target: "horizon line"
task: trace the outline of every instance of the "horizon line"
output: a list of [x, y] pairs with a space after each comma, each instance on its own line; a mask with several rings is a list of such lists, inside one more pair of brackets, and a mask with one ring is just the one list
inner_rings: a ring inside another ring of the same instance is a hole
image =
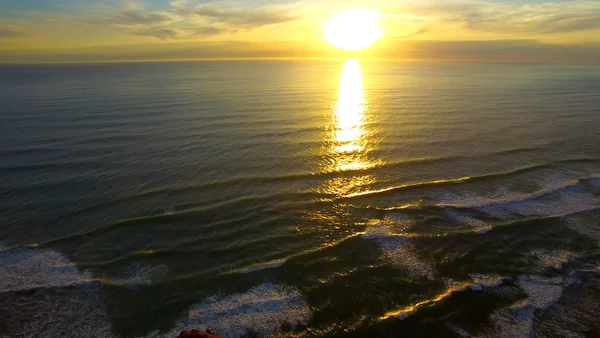
[[[539, 64], [548, 64], [563, 63], [568, 61], [562, 60], [546, 60], [542, 61], [522, 60], [489, 60], [473, 58], [407, 58], [363, 57], [224, 57], [222, 58], [184, 58], [162, 59], [110, 60], [84, 61], [50, 61], [28, 62], [4, 62], [0, 61], [0, 65], [69, 65], [116, 64], [139, 63], [200, 62], [221, 61], [225, 62], [232, 61], [339, 61], [355, 59], [357, 60], [372, 61], [418, 62], [471, 62], [494, 63], [516, 63]], [[569, 61], [569, 62], [578, 64], [595, 63], [594, 61], [583, 61], [575, 62]]]

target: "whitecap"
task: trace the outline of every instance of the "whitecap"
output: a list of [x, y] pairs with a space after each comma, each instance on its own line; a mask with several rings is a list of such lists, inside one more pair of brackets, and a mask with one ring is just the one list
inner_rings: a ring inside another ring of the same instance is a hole
[[452, 210], [446, 210], [446, 215], [450, 218], [458, 222], [469, 225], [473, 230], [477, 234], [486, 234], [492, 230], [492, 226], [485, 222], [465, 214]]
[[[597, 177], [590, 178], [578, 179], [551, 184], [535, 192], [527, 194], [513, 193], [504, 191], [491, 197], [474, 194], [462, 196], [446, 193], [435, 197], [441, 207], [449, 207], [459, 209], [477, 209], [493, 217], [501, 219], [511, 219], [516, 214], [527, 217], [559, 217], [600, 209], [600, 198], [585, 191], [582, 182], [593, 182]], [[480, 221], [459, 213], [451, 211], [449, 217], [477, 225], [483, 226]]]
[[537, 257], [541, 264], [546, 267], [551, 267], [557, 270], [561, 270], [564, 265], [572, 261], [579, 256], [575, 254], [570, 252], [559, 250], [551, 250], [553, 251], [545, 250], [536, 250], [531, 253], [536, 257]]
[[560, 299], [562, 295], [564, 287], [564, 281], [561, 277], [552, 278], [548, 278], [540, 276], [530, 276], [524, 275], [519, 277], [518, 284], [528, 296], [527, 303], [537, 309], [545, 310]]
[[493, 329], [481, 335], [481, 337], [500, 338], [515, 338], [513, 337], [525, 338], [532, 337], [534, 332], [533, 327], [533, 320], [530, 315], [523, 319], [514, 314], [515, 309], [509, 309], [504, 309], [494, 312], [490, 317], [491, 321], [493, 324]]
[[411, 242], [409, 237], [401, 234], [397, 234], [392, 231], [393, 226], [388, 222], [380, 222], [373, 225], [369, 226], [361, 236], [364, 239], [377, 241], [382, 250], [382, 259], [387, 263], [400, 269], [405, 270], [411, 275], [426, 278], [430, 280], [435, 280], [436, 272], [433, 265], [425, 261], [419, 254], [417, 250]]
[[102, 283], [93, 280], [89, 272], [79, 270], [75, 264], [59, 253], [48, 249], [19, 249], [0, 250], [0, 316], [4, 322], [3, 333], [9, 336], [38, 337], [114, 337], [104, 298]]
[[566, 218], [566, 225], [571, 229], [595, 241], [600, 245], [600, 226], [595, 222], [596, 218], [591, 221], [587, 221], [582, 217], [574, 216]]
[[187, 318], [180, 321], [172, 331], [163, 337], [174, 337], [182, 331], [188, 329], [196, 329], [203, 330], [209, 328], [223, 338], [239, 338], [250, 332], [260, 337], [265, 337], [277, 334], [284, 323], [295, 325], [299, 323], [306, 324], [310, 319], [311, 313], [306, 301], [300, 291], [294, 288], [270, 283], [265, 283], [242, 293], [225, 296], [216, 295], [190, 307]]
[[118, 277], [111, 281], [116, 284], [122, 284], [127, 287], [132, 289], [136, 289], [140, 287], [153, 285], [152, 284], [156, 281], [165, 276], [168, 272], [168, 268], [163, 265], [149, 265], [138, 263], [133, 263]]
[[81, 271], [70, 261], [62, 255], [52, 250], [46, 249], [25, 249], [19, 248], [0, 251], [0, 291], [1, 292], [27, 290], [37, 288], [47, 288], [73, 286], [92, 282], [92, 276], [87, 272]]
[[501, 276], [495, 275], [472, 274], [470, 276], [474, 283], [470, 288], [473, 290], [478, 291], [484, 288], [492, 288], [500, 286], [506, 278]]

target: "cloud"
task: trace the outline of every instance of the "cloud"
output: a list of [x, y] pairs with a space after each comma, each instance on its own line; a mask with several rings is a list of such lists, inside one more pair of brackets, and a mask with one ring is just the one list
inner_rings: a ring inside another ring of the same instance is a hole
[[514, 3], [465, 0], [461, 2], [422, 1], [424, 2], [406, 4], [392, 13], [386, 14], [391, 17], [409, 17], [414, 16], [427, 18], [431, 21], [443, 24], [460, 24], [474, 31], [493, 33], [499, 33], [531, 35], [539, 35], [563, 33], [570, 33], [591, 30], [600, 28], [600, 2], [590, 1], [549, 2], [521, 3]]
[[558, 15], [545, 21], [542, 26], [547, 28], [539, 30], [547, 33], [570, 32], [581, 31], [599, 28], [600, 26], [600, 13], [591, 13], [586, 15], [575, 15], [571, 14], [567, 15]]
[[160, 39], [186, 39], [207, 37], [245, 29], [249, 29], [282, 23], [297, 19], [298, 18], [287, 11], [270, 6], [248, 7], [235, 6], [230, 2], [208, 3], [194, 5], [182, 0], [170, 1], [167, 10], [155, 11], [147, 10], [139, 1], [130, 1], [123, 8], [110, 10], [100, 21], [105, 25], [121, 30], [126, 34], [152, 37]]
[[7, 28], [3, 29], [0, 29], [0, 38], [12, 38], [21, 37], [25, 35], [23, 32]]
[[127, 26], [134, 25], [157, 26], [167, 26], [182, 20], [179, 16], [169, 12], [163, 11], [156, 11], [152, 12], [146, 11], [142, 8], [130, 9], [117, 13], [116, 17], [108, 20], [108, 21], [118, 25], [123, 25]]
[[403, 38], [412, 38], [421, 35], [425, 34], [430, 31], [430, 27], [424, 26], [406, 36]]
[[154, 37], [160, 39], [180, 39], [200, 37], [204, 37], [221, 34], [229, 30], [213, 27], [198, 27], [176, 28], [165, 27], [161, 28], [147, 27], [149, 28], [144, 28], [134, 29], [129, 32], [130, 34]]
[[180, 14], [186, 16], [193, 16], [207, 19], [211, 22], [216, 23], [225, 24], [237, 29], [245, 29], [260, 27], [277, 24], [293, 21], [299, 19], [299, 16], [295, 15], [288, 11], [281, 8], [271, 7], [246, 8], [234, 6], [232, 3], [207, 3], [194, 6], [189, 5], [186, 1], [177, 0], [170, 3], [171, 7]]
[[186, 39], [211, 36], [221, 34], [230, 30], [226, 28], [213, 25], [203, 25], [195, 23], [186, 22], [184, 17], [174, 11], [151, 11], [147, 10], [140, 4], [136, 2], [129, 2], [124, 8], [110, 11], [99, 21], [103, 24], [121, 30], [126, 34], [152, 37], [163, 40], [172, 39]]

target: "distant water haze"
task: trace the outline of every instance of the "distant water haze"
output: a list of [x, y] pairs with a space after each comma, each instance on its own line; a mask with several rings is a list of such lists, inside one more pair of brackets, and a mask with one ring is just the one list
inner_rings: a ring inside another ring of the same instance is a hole
[[323, 61], [223, 61], [54, 65], [0, 65], [0, 319], [0, 336], [176, 337], [183, 329], [211, 329], [222, 337], [266, 336], [451, 336], [510, 337], [600, 334], [597, 303], [600, 298], [600, 69], [597, 65], [464, 62], [399, 62], [351, 59]]

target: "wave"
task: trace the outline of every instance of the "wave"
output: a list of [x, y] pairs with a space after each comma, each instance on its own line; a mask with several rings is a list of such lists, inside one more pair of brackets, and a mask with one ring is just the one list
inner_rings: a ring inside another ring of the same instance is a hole
[[1, 149], [0, 152], [0, 156], [12, 156], [31, 155], [46, 154], [63, 150], [63, 149], [55, 146], [49, 147], [51, 146], [43, 146], [39, 145], [37, 146], [32, 146], [16, 147]]
[[287, 262], [287, 259], [278, 259], [280, 260], [276, 260], [261, 264], [255, 265], [250, 267], [244, 268], [239, 271], [239, 273], [244, 274], [245, 274], [271, 269], [279, 268], [280, 267]]
[[573, 253], [561, 250], [554, 250], [550, 251], [546, 250], [537, 250], [532, 252], [533, 256], [537, 258], [544, 267], [551, 267], [556, 270], [562, 270], [563, 266], [573, 261], [580, 257]]
[[[103, 164], [98, 161], [70, 161], [61, 162], [63, 161], [53, 162], [40, 163], [17, 165], [6, 165], [0, 166], [0, 172], [11, 173], [21, 173], [25, 171], [42, 170], [52, 171], [57, 170], [66, 170], [75, 168], [80, 169], [95, 169], [101, 166]], [[21, 187], [25, 189], [33, 188], [33, 186], [25, 184]]]
[[7, 292], [17, 292], [43, 288], [60, 288], [92, 284], [97, 282], [90, 273], [79, 270], [76, 265], [60, 254], [50, 249], [35, 249], [14, 248], [8, 249], [0, 250], [0, 288], [0, 293]]
[[347, 195], [338, 199], [350, 199], [364, 197], [372, 197], [393, 192], [397, 192], [402, 190], [430, 186], [437, 186], [451, 184], [459, 184], [472, 179], [471, 177], [463, 177], [459, 178], [443, 179], [429, 181], [419, 182], [410, 183], [387, 188], [376, 190], [368, 191]]
[[517, 283], [521, 290], [525, 292], [527, 298], [506, 308], [500, 309], [491, 314], [490, 317], [493, 327], [484, 334], [483, 337], [530, 337], [534, 335], [534, 321], [537, 314], [542, 313], [556, 303], [562, 298], [564, 290], [573, 284], [577, 284], [581, 281], [578, 277], [560, 276], [552, 278], [536, 275], [522, 275], [517, 278]]
[[549, 195], [562, 192], [588, 182], [592, 182], [600, 179], [600, 175], [595, 175], [593, 176], [580, 178], [551, 185], [532, 193], [519, 195], [513, 195], [508, 197], [497, 199], [490, 199], [484, 198], [480, 200], [472, 199], [458, 203], [453, 203], [447, 202], [438, 204], [438, 206], [446, 207], [450, 207], [458, 209], [467, 209], [480, 208], [498, 205], [501, 204], [512, 204], [532, 200]]
[[[437, 273], [435, 265], [421, 256], [411, 242], [411, 236], [401, 233], [394, 233], [392, 227], [384, 222], [372, 222], [360, 235], [362, 239], [376, 241], [379, 245], [381, 249], [381, 259], [383, 262], [401, 270], [405, 271], [412, 276], [431, 280], [435, 280]], [[415, 223], [410, 220], [405, 220], [406, 223]]]
[[[217, 208], [232, 209], [236, 204], [243, 205], [252, 205], [251, 202], [270, 202], [274, 200], [281, 201], [294, 201], [302, 198], [309, 200], [329, 198], [334, 196], [312, 191], [305, 192], [287, 192], [259, 195], [254, 195], [220, 199], [211, 201], [210, 204], [204, 204], [200, 207], [196, 206], [186, 205], [187, 208], [182, 210], [174, 210], [170, 208], [165, 211], [158, 212], [152, 215], [141, 217], [140, 218], [147, 218], [167, 216], [171, 216], [175, 217], [198, 212], [209, 212]], [[71, 217], [98, 210], [102, 210], [129, 202], [145, 198], [156, 196], [164, 197], [169, 196], [170, 192], [166, 191], [155, 191], [139, 194], [102, 203], [98, 203], [48, 220], [48, 222], [57, 222], [67, 217]], [[124, 222], [133, 221], [137, 218], [123, 221]], [[299, 204], [304, 202], [295, 202]]]
[[[110, 338], [115, 337], [104, 300], [103, 285], [100, 281], [93, 279], [90, 273], [78, 269], [75, 264], [59, 253], [48, 249], [36, 249], [18, 248], [0, 249], [0, 293], [2, 297], [0, 308], [3, 318], [3, 335], [18, 337], [74, 337], [89, 336], [92, 332], [94, 337]], [[69, 292], [63, 292], [66, 287]]]
[[[350, 176], [364, 173], [365, 169], [356, 169], [358, 170], [335, 171], [311, 172], [276, 176], [272, 175], [268, 176], [241, 177], [198, 185], [179, 188], [165, 188], [152, 190], [118, 199], [112, 201], [87, 208], [77, 212], [86, 212], [93, 208], [103, 208], [149, 197], [206, 190], [218, 188], [226, 186], [268, 183], [273, 183], [311, 179], [317, 179], [333, 177], [338, 177], [339, 175]], [[426, 164], [434, 162], [455, 160], [462, 159], [468, 159], [468, 157], [458, 156], [447, 156], [449, 157], [420, 158], [388, 163], [384, 163], [374, 168], [387, 167], [391, 169], [395, 167], [416, 164]], [[557, 161], [556, 164], [574, 161], [600, 161], [592, 159], [573, 159], [571, 160]], [[532, 170], [538, 168], [543, 168], [551, 165], [537, 165], [525, 168]], [[367, 170], [375, 169], [370, 167]], [[520, 169], [514, 172], [520, 172]]]
[[168, 334], [155, 332], [147, 337], [176, 337], [182, 330], [191, 329], [204, 329], [209, 328], [223, 338], [236, 338], [245, 336], [250, 333], [254, 336], [265, 337], [276, 335], [286, 323], [292, 328], [297, 325], [303, 325], [308, 323], [311, 317], [311, 311], [304, 297], [299, 290], [291, 287], [269, 283], [256, 286], [244, 293], [232, 294], [227, 296], [217, 295], [207, 298], [203, 301], [190, 307], [186, 318], [180, 320]]
[[[272, 211], [272, 203], [266, 203], [275, 200], [281, 201], [286, 196], [295, 196], [302, 195], [302, 193], [294, 194], [278, 194], [246, 197], [242, 197], [231, 200], [225, 200], [202, 206], [183, 210], [175, 211], [171, 209], [165, 212], [157, 213], [147, 216], [137, 217], [90, 229], [83, 232], [72, 234], [63, 237], [51, 239], [41, 244], [45, 245], [52, 244], [94, 235], [124, 228], [140, 226], [154, 222], [166, 222], [183, 219], [183, 218], [195, 215], [207, 214], [211, 215], [216, 213], [220, 209], [224, 211], [234, 210], [241, 211], [235, 206], [248, 206], [249, 209], [244, 211], [246, 214], [255, 212], [262, 208], [266, 208]], [[231, 222], [231, 219], [224, 221], [211, 222], [205, 225], [208, 228]], [[305, 195], [315, 197], [314, 193], [304, 193]], [[250, 202], [260, 202], [265, 202], [260, 205], [256, 205]], [[312, 202], [306, 202], [300, 201], [296, 204], [307, 204]]]
[[422, 301], [417, 303], [413, 305], [407, 306], [398, 310], [390, 311], [378, 319], [382, 320], [386, 320], [392, 318], [400, 319], [401, 320], [406, 318], [417, 312], [421, 308], [432, 304], [437, 303], [447, 298], [456, 292], [467, 290], [471, 286], [475, 284], [471, 283], [468, 283], [460, 283], [453, 286], [449, 289], [433, 298]]
[[164, 275], [167, 269], [163, 266], [145, 266], [138, 264], [132, 264], [124, 272], [122, 276], [111, 280], [95, 278], [89, 271], [83, 270], [63, 255], [53, 250], [46, 248], [40, 248], [36, 245], [32, 245], [28, 248], [19, 247], [9, 248], [0, 248], [0, 293], [26, 292], [33, 290], [44, 290], [71, 288], [101, 288], [106, 285], [122, 286], [130, 288], [150, 284], [154, 279]]
[[[518, 222], [555, 218], [563, 218], [600, 209], [600, 198], [594, 194], [582, 189], [587, 183], [596, 186], [596, 182], [600, 181], [600, 176], [596, 175], [557, 183], [528, 194], [511, 194], [498, 198], [490, 198], [485, 196], [473, 195], [466, 197], [444, 194], [440, 201], [429, 204], [424, 204], [420, 202], [406, 204], [396, 207], [378, 207], [374, 206], [358, 207], [360, 209], [372, 209], [385, 212], [401, 212], [414, 211], [423, 212], [428, 211], [434, 215], [439, 215], [471, 226], [476, 233], [483, 234], [491, 231], [493, 227], [510, 224], [498, 224], [498, 220], [503, 221], [508, 221], [516, 218]], [[497, 221], [482, 220], [469, 213], [474, 212], [493, 217]]]
[[139, 263], [133, 263], [127, 267], [123, 273], [119, 276], [103, 282], [107, 285], [126, 288], [135, 290], [139, 288], [152, 285], [165, 276], [169, 270], [166, 265], [147, 265]]
[[[276, 269], [282, 266], [290, 260], [326, 249], [340, 245], [348, 240], [358, 237], [368, 240], [376, 240], [382, 248], [382, 259], [387, 263], [407, 271], [412, 275], [434, 279], [436, 273], [433, 265], [421, 258], [416, 251], [411, 249], [411, 239], [418, 237], [440, 237], [435, 234], [426, 234], [406, 232], [395, 233], [392, 227], [384, 221], [374, 220], [367, 224], [365, 230], [351, 235], [329, 244], [299, 252], [286, 257], [250, 266], [239, 268], [230, 273], [248, 274], [269, 269]], [[451, 235], [463, 235], [471, 233], [482, 235], [498, 227], [516, 226], [527, 222], [567, 217], [592, 210], [598, 210], [600, 207], [588, 207], [584, 205], [584, 209], [580, 208], [569, 213], [545, 215], [540, 217], [529, 217], [508, 222], [491, 224], [470, 216], [458, 213], [453, 210], [445, 210], [447, 216], [462, 223], [466, 223], [473, 227], [472, 231], [465, 230], [448, 232], [444, 237]], [[535, 256], [546, 266], [558, 268], [574, 259], [574, 255], [561, 252], [548, 252], [538, 251]], [[141, 254], [146, 255], [162, 255], [185, 254], [200, 252], [194, 248], [193, 250], [154, 250], [147, 253], [143, 252], [109, 262], [104, 262], [99, 265], [111, 264], [136, 257]], [[198, 277], [198, 273], [187, 276], [180, 276], [184, 278]], [[414, 223], [414, 220], [406, 218], [403, 222]], [[209, 271], [204, 271], [202, 275], [212, 273]], [[233, 248], [220, 248], [224, 250], [232, 250]]]
[[[542, 169], [551, 168], [557, 164], [585, 160], [587, 159], [570, 159], [572, 160], [557, 161], [551, 164], [539, 164], [523, 167], [508, 171], [498, 172], [476, 176], [469, 176], [434, 180], [428, 181], [414, 182], [386, 188], [377, 190], [368, 191], [347, 195], [339, 199], [348, 199], [364, 197], [371, 197], [410, 189], [434, 186], [439, 186], [457, 184], [468, 182], [482, 181], [494, 178], [498, 178], [525, 173]], [[599, 179], [600, 175], [581, 178], [569, 184], [585, 183], [585, 182]]]
[[[593, 207], [585, 207], [581, 209], [575, 210], [565, 213], [557, 213], [553, 214], [530, 217], [521, 218], [513, 220], [508, 221], [503, 223], [496, 223], [492, 225], [490, 230], [483, 233], [486, 233], [495, 229], [500, 228], [507, 227], [520, 226], [528, 224], [531, 222], [549, 221], [550, 220], [561, 219], [600, 210], [600, 206]], [[463, 235], [472, 232], [458, 231], [454, 231], [452, 232], [447, 232], [446, 236], [451, 235]]]
[[[561, 299], [565, 289], [581, 282], [582, 272], [567, 271], [553, 277], [538, 275], [522, 275], [515, 277], [505, 277], [497, 275], [470, 274], [471, 281], [458, 282], [451, 280], [445, 281], [448, 287], [445, 291], [434, 297], [397, 310], [386, 313], [380, 320], [394, 318], [402, 320], [412, 315], [422, 308], [443, 301], [455, 293], [468, 290], [477, 291], [488, 290], [493, 293], [507, 281], [511, 279], [526, 294], [526, 298], [506, 308], [499, 309], [492, 313], [490, 317], [493, 327], [485, 332], [484, 337], [512, 336], [517, 337], [531, 336], [533, 332], [533, 321], [537, 311], [545, 311]], [[574, 261], [578, 256], [567, 252], [553, 251], [534, 251], [530, 255], [539, 259], [546, 265], [552, 265], [558, 262], [558, 266], [553, 267], [560, 271], [565, 263]], [[503, 290], [500, 294], [504, 294]]]
[[[600, 228], [594, 226], [590, 226], [590, 224], [581, 219], [575, 215], [572, 217], [567, 217], [565, 221], [566, 225], [571, 229], [576, 231], [581, 234], [587, 237], [593, 239], [600, 247]], [[600, 210], [598, 207], [597, 210]]]
[[468, 215], [459, 213], [454, 210], [446, 210], [446, 216], [460, 223], [467, 224], [472, 227], [474, 232], [480, 235], [485, 234], [492, 230], [492, 226], [488, 223], [475, 218]]
[[[527, 298], [524, 302], [518, 303], [518, 307], [523, 307], [522, 312], [528, 312], [530, 317], [536, 309], [544, 310], [548, 308], [559, 300], [565, 287], [578, 283], [579, 279], [575, 277], [562, 276], [551, 278], [535, 275], [522, 275], [517, 278], [517, 283], [522, 290], [526, 293]], [[437, 303], [446, 299], [455, 293], [469, 290], [476, 291], [481, 291], [487, 289], [493, 289], [498, 287], [508, 280], [512, 280], [512, 278], [499, 276], [478, 274], [471, 274], [471, 281], [460, 282], [448, 281], [449, 287], [448, 289], [434, 297], [394, 311], [389, 312], [379, 318], [385, 320], [392, 318], [403, 320], [415, 313], [422, 308]], [[523, 313], [519, 315], [523, 317]]]
[[[99, 210], [118, 205], [147, 198], [180, 194], [240, 185], [247, 185], [277, 183], [289, 181], [298, 181], [312, 179], [324, 179], [341, 175], [348, 176], [352, 176], [364, 172], [364, 168], [359, 170], [335, 171], [304, 173], [276, 176], [273, 175], [265, 176], [243, 177], [197, 185], [178, 188], [164, 188], [152, 190], [102, 203], [99, 203], [70, 213], [65, 216], [72, 216], [96, 210]], [[394, 166], [405, 165], [413, 163], [427, 163], [431, 161], [437, 161], [449, 158], [421, 158], [389, 164], [385, 164], [377, 167], [386, 166]], [[334, 199], [336, 195], [313, 192], [294, 193], [294, 196], [301, 194], [322, 198], [324, 199], [329, 198]], [[228, 200], [223, 202], [232, 202]]]
[[547, 148], [545, 147], [522, 147], [518, 148], [514, 148], [498, 151], [491, 154], [494, 155], [510, 155], [519, 153], [530, 152], [535, 152], [547, 150]]
[[[357, 170], [302, 173], [278, 176], [265, 176], [243, 177], [197, 185], [178, 188], [164, 188], [152, 190], [93, 205], [73, 211], [47, 221], [52, 222], [60, 221], [66, 217], [71, 217], [93, 211], [100, 210], [148, 198], [169, 196], [238, 185], [264, 184], [317, 179], [317, 180], [341, 176], [352, 176], [366, 173], [364, 168]], [[600, 159], [590, 158], [573, 158], [542, 164], [537, 164], [503, 172], [499, 172], [470, 177], [461, 177], [409, 183], [383, 189], [363, 192], [340, 197], [336, 195], [319, 192], [296, 192], [282, 195], [296, 198], [300, 196], [311, 197], [324, 201], [330, 201], [374, 196], [409, 189], [431, 186], [462, 183], [469, 181], [477, 181], [525, 173], [537, 170], [551, 168], [556, 165], [574, 163], [590, 162], [591, 163], [600, 162]], [[391, 169], [395, 167], [417, 164], [424, 164], [442, 161], [449, 161], [469, 158], [468, 157], [456, 157], [420, 158], [390, 163], [385, 163], [366, 170], [371, 170], [379, 168], [386, 168]], [[241, 199], [229, 199], [216, 202], [223, 204], [233, 203]], [[282, 197], [277, 195], [266, 195], [265, 197]]]

